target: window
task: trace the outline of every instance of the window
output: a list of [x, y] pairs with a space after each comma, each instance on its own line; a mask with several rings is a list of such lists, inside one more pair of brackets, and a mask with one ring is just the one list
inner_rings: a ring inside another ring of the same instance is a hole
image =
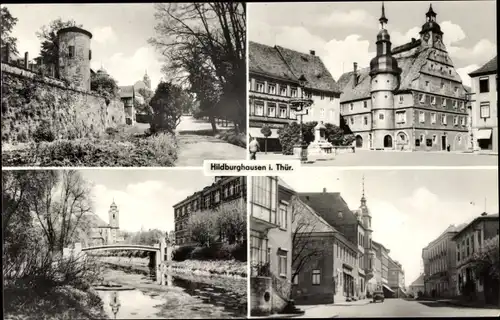
[[365, 116], [364, 119], [364, 125], [368, 125], [368, 117]]
[[447, 118], [445, 114], [444, 114], [442, 115], [441, 116], [441, 122], [443, 125], [447, 125]]
[[215, 203], [218, 203], [220, 200], [220, 193], [218, 189], [217, 191], [215, 191], [214, 199]]
[[364, 108], [365, 108], [369, 107], [367, 105], [367, 101], [363, 101], [363, 104]]
[[426, 89], [428, 89], [430, 84], [429, 81], [425, 81], [425, 85]]
[[321, 271], [317, 269], [316, 269], [312, 271], [312, 284], [315, 285], [320, 285], [321, 283]]
[[350, 109], [352, 112], [353, 108], [353, 103], [350, 103]]
[[320, 99], [323, 100], [324, 100], [325, 96], [324, 93], [321, 93], [320, 95]]
[[445, 98], [443, 98], [442, 101], [442, 107], [446, 107], [447, 103], [447, 99]]
[[89, 50], [89, 60], [92, 60], [92, 50]]
[[484, 93], [489, 92], [489, 78], [487, 77], [483, 77], [479, 79], [479, 91], [480, 93]]
[[425, 94], [420, 94], [420, 100], [419, 98], [420, 103], [425, 103]]
[[285, 85], [280, 85], [280, 95], [283, 96], [287, 96], [287, 86]]
[[437, 135], [433, 135], [432, 140], [433, 144], [436, 144], [437, 142]]
[[443, 89], [445, 85], [444, 81], [441, 81], [441, 89]]
[[287, 116], [287, 106], [285, 105], [280, 105], [279, 108], [279, 117], [282, 118], [286, 118]]
[[403, 124], [406, 123], [406, 111], [399, 111], [397, 112], [396, 113], [396, 122], [399, 123]]
[[264, 264], [268, 262], [268, 256], [267, 251], [268, 247], [268, 243], [267, 239], [261, 237], [258, 232], [252, 232], [250, 239], [250, 245], [251, 261], [253, 265], [257, 265]]
[[205, 196], [205, 208], [209, 208], [210, 206], [210, 198], [209, 196]]
[[296, 98], [297, 96], [297, 88], [291, 88], [291, 96]]
[[458, 93], [458, 88], [456, 85], [454, 88], [454, 92], [457, 93]]
[[480, 118], [489, 118], [490, 116], [490, 102], [481, 102], [480, 105]]
[[425, 123], [425, 112], [421, 111], [419, 113], [419, 119], [420, 123]]
[[404, 101], [404, 97], [405, 96], [401, 95], [399, 97], [399, 103], [403, 103]]
[[431, 113], [431, 123], [434, 124], [436, 123], [436, 113]]
[[267, 110], [267, 116], [270, 117], [276, 117], [276, 104], [272, 103], [268, 103]]
[[252, 194], [251, 201], [252, 205], [251, 212], [252, 216], [272, 223], [276, 222], [277, 191], [277, 177], [252, 177]]
[[281, 252], [278, 252], [278, 267], [279, 275], [282, 277], [286, 277], [287, 275], [287, 257], [286, 252], [279, 250]]
[[436, 97], [432, 96], [431, 99], [431, 104], [434, 105], [436, 104]]
[[458, 120], [458, 117], [456, 116], [454, 116], [454, 124], [456, 127], [459, 123]]
[[354, 118], [352, 117], [351, 116], [350, 121], [351, 125], [355, 124], [354, 123]]
[[426, 139], [426, 146], [428, 147], [432, 147], [432, 142], [433, 144], [432, 139]]
[[268, 86], [268, 93], [270, 94], [274, 94], [272, 95], [276, 94], [276, 84], [269, 83]]
[[423, 143], [425, 141], [425, 137], [424, 134], [422, 134], [418, 137], [420, 137], [420, 141]]
[[453, 109], [455, 109], [456, 110], [458, 106], [457, 102], [455, 99], [452, 104], [453, 105]]
[[290, 119], [297, 119], [296, 113], [295, 110], [291, 109], [290, 110]]
[[75, 48], [76, 47], [72, 46], [67, 47], [69, 48], [69, 58], [74, 58], [75, 54]]
[[264, 83], [260, 82], [256, 82], [256, 91], [259, 92], [263, 93], [264, 91]]
[[325, 117], [325, 110], [326, 109], [322, 108], [320, 110], [320, 117], [323, 118]]
[[283, 204], [280, 204], [279, 209], [278, 220], [278, 224], [281, 228], [286, 229], [287, 227], [287, 206]]
[[264, 102], [260, 101], [255, 101], [254, 112], [255, 115], [258, 116], [264, 116]]
[[383, 113], [379, 113], [379, 120], [384, 120], [384, 114]]
[[465, 126], [465, 117], [460, 117], [460, 124], [463, 126]]

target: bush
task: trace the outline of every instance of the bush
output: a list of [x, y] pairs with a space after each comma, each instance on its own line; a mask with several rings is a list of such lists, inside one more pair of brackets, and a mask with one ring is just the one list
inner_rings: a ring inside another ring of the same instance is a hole
[[215, 259], [216, 255], [216, 250], [212, 247], [197, 247], [189, 254], [189, 259], [198, 260], [211, 260]]
[[35, 142], [50, 142], [54, 141], [56, 137], [54, 132], [51, 127], [49, 122], [45, 121], [37, 127], [33, 133], [33, 138]]
[[173, 251], [172, 258], [175, 261], [183, 261], [189, 259], [191, 252], [196, 248], [192, 246], [182, 246]]
[[223, 140], [231, 144], [244, 148], [246, 148], [247, 142], [246, 134], [245, 133], [241, 133], [237, 134], [234, 130], [224, 130], [222, 131], [216, 135], [216, 138]]
[[238, 261], [245, 262], [247, 261], [247, 243], [245, 240], [244, 242], [232, 245], [230, 245], [229, 251], [231, 255], [231, 257]]

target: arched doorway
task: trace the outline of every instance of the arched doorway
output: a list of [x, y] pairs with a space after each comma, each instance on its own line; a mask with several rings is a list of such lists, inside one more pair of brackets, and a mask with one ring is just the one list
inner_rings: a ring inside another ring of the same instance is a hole
[[397, 143], [396, 141], [397, 149], [400, 150], [407, 150], [408, 148], [408, 144], [409, 142], [407, 134], [404, 132], [398, 132], [397, 137]]
[[393, 144], [392, 140], [393, 140], [391, 135], [386, 135], [384, 138], [384, 148], [392, 148]]
[[362, 148], [363, 144], [363, 138], [359, 135], [357, 135], [356, 138], [356, 148]]

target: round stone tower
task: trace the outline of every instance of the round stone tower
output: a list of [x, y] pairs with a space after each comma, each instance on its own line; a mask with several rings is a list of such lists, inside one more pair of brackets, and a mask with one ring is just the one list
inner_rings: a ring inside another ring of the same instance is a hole
[[395, 125], [394, 98], [394, 90], [399, 86], [399, 76], [401, 72], [396, 59], [392, 57], [390, 36], [388, 32], [385, 28], [388, 20], [385, 16], [385, 8], [382, 4], [382, 15], [380, 19], [381, 29], [377, 36], [377, 43], [376, 41], [377, 53], [370, 63], [371, 90], [372, 108], [372, 136], [371, 147], [376, 149], [383, 148], [392, 148], [394, 141], [393, 131]]
[[90, 62], [91, 58], [90, 41], [93, 35], [88, 31], [78, 27], [68, 27], [59, 30], [57, 33], [59, 46], [59, 64], [58, 62], [59, 78], [66, 79], [82, 91], [90, 91]]

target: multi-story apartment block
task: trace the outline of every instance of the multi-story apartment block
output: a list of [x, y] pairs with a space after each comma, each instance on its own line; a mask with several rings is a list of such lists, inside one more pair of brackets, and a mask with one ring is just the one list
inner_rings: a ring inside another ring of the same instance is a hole
[[394, 291], [394, 297], [401, 298], [406, 296], [405, 279], [405, 274], [402, 265], [398, 261], [394, 260], [389, 257], [389, 265], [388, 284], [390, 288]]
[[292, 236], [292, 219], [290, 205], [291, 199], [294, 194], [293, 190], [277, 177], [251, 177], [250, 206], [250, 253], [251, 275], [251, 315], [265, 315], [281, 311], [288, 304], [291, 292]]
[[340, 99], [341, 115], [356, 137], [355, 145], [359, 148], [373, 149], [418, 150], [447, 150], [448, 146], [453, 150], [467, 150], [470, 137], [467, 128], [466, 91], [443, 42], [443, 33], [436, 19], [436, 15], [431, 6], [426, 15], [426, 21], [420, 32], [420, 40], [413, 39], [408, 43], [397, 47], [391, 50], [391, 42], [389, 32], [384, 28], [388, 21], [382, 6], [381, 28], [376, 41], [377, 53], [370, 63], [370, 67], [358, 70], [356, 62], [352, 72], [344, 73], [337, 82], [343, 93]]
[[472, 85], [471, 124], [473, 143], [473, 149], [479, 151], [487, 151], [497, 153], [498, 149], [497, 94], [497, 58], [496, 56], [480, 68], [469, 74], [472, 81]]
[[187, 245], [192, 244], [189, 233], [186, 227], [190, 216], [193, 213], [208, 210], [213, 210], [224, 203], [228, 203], [235, 202], [242, 207], [246, 209], [246, 177], [233, 176], [215, 177], [215, 182], [174, 205], [175, 237], [176, 245]]
[[[260, 129], [266, 124], [271, 130], [272, 134], [268, 138], [267, 144], [268, 150], [281, 151], [281, 146], [279, 142], [278, 130], [288, 124], [299, 121], [295, 108], [290, 104], [291, 99], [304, 98], [312, 99], [313, 103], [308, 111], [308, 114], [303, 116], [303, 122], [315, 121], [339, 125], [340, 121], [339, 108], [340, 91], [336, 83], [320, 58], [312, 50], [307, 54], [295, 51], [279, 46], [272, 47], [254, 42], [249, 42], [249, 131], [251, 137], [256, 137], [262, 147], [264, 137]], [[305, 81], [305, 87], [301, 88], [301, 81]]]
[[375, 252], [377, 257], [380, 262], [380, 282], [376, 284], [378, 289], [384, 292], [384, 297], [391, 297], [396, 293], [389, 285], [389, 262], [390, 258], [389, 256], [390, 250], [388, 249], [380, 243], [372, 240]]
[[452, 239], [463, 226], [463, 225], [458, 226], [450, 225], [439, 237], [429, 243], [422, 251], [422, 257], [424, 265], [424, 275], [425, 293], [433, 297], [452, 297], [456, 295], [456, 247]]
[[474, 270], [472, 258], [475, 253], [481, 252], [490, 242], [495, 242], [498, 249], [499, 239], [499, 214], [482, 214], [453, 235], [452, 240], [452, 245], [456, 251], [456, 256], [454, 259], [456, 270], [458, 276], [454, 278], [454, 294], [460, 294], [464, 285], [469, 281], [474, 281], [475, 296], [479, 300], [497, 304], [500, 302], [499, 297], [499, 284], [497, 279], [487, 279], [490, 281], [484, 281], [485, 279]]

